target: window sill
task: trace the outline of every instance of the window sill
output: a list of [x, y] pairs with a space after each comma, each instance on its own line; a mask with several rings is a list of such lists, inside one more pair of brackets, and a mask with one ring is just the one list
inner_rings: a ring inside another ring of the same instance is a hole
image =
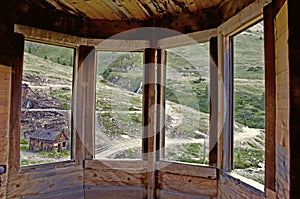
[[222, 174], [222, 178], [227, 178], [233, 181], [237, 184], [239, 184], [246, 188], [246, 189], [259, 195], [263, 197], [265, 196], [264, 189], [264, 185], [261, 184], [255, 181], [241, 176], [237, 174], [233, 171], [231, 172], [225, 172]]
[[45, 170], [55, 169], [66, 168], [72, 167], [76, 166], [76, 164], [75, 160], [69, 160], [65, 161], [59, 162], [54, 162], [50, 163], [40, 164], [24, 166], [20, 167], [19, 173], [21, 174], [25, 173], [38, 172]]

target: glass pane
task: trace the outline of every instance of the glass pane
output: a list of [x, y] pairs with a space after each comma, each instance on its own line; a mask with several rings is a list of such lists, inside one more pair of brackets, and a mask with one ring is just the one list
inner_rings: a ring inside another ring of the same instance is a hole
[[265, 110], [264, 101], [265, 97], [264, 76], [264, 51], [263, 28], [263, 24], [261, 22], [240, 33], [234, 37], [234, 118], [234, 171], [243, 176], [264, 184], [264, 161], [265, 139]]
[[166, 92], [166, 140], [165, 159], [167, 160], [192, 163], [208, 164], [209, 142], [209, 136], [208, 132], [209, 128], [209, 43], [202, 43], [188, 46], [170, 49], [168, 50], [167, 59]]
[[141, 159], [142, 131], [142, 90], [143, 68], [143, 52], [113, 52], [99, 51], [97, 57], [97, 73], [96, 96], [96, 138], [95, 157], [98, 158], [123, 159]]
[[28, 41], [25, 42], [22, 90], [21, 128], [20, 137], [20, 161], [21, 166], [61, 161], [70, 159], [71, 137], [71, 112], [72, 90], [73, 67], [74, 53], [74, 49], [51, 45]]

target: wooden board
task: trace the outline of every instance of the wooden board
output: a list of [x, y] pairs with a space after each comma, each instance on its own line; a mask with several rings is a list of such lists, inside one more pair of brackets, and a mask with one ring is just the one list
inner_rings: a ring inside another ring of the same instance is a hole
[[1, 142], [0, 149], [1, 153], [0, 160], [0, 165], [6, 165], [8, 156], [7, 157], [8, 147], [8, 125], [10, 106], [10, 101], [11, 81], [11, 67], [0, 65], [0, 144]]
[[192, 176], [186, 175], [181, 175], [163, 172], [158, 171], [157, 176], [157, 188], [161, 190], [173, 191], [181, 193], [189, 194], [194, 195], [212, 197], [216, 197], [217, 195], [218, 190], [217, 185], [217, 180], [210, 179]]
[[94, 198], [101, 199], [121, 199], [119, 198], [126, 199], [139, 199], [146, 198], [146, 189], [142, 187], [130, 186], [121, 186], [123, 187], [117, 186], [95, 186], [87, 185], [89, 186], [85, 186], [84, 198], [87, 199], [96, 199]]
[[10, 176], [8, 185], [7, 190], [7, 198], [21, 198], [32, 197], [37, 196], [41, 194], [50, 195], [60, 191], [71, 189], [82, 189], [83, 179], [83, 173], [82, 168], [77, 166], [69, 167], [54, 169], [49, 169], [37, 172], [28, 172], [21, 174], [17, 174], [13, 176]]
[[263, 185], [257, 185], [261, 187], [262, 188], [258, 189], [254, 188], [255, 184], [260, 184], [256, 182], [251, 183], [253, 184], [247, 184], [243, 182], [247, 179], [240, 180], [241, 177], [233, 176], [231, 176], [226, 174], [221, 176], [219, 181], [218, 182], [218, 198], [222, 199], [233, 198], [245, 198], [258, 199], [262, 199], [264, 198]]

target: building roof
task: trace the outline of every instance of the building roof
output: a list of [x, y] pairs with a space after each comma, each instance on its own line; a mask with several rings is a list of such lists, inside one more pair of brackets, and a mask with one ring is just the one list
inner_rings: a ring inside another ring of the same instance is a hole
[[63, 133], [67, 140], [68, 140], [68, 138], [62, 130], [56, 129], [40, 129], [36, 131], [30, 136], [30, 139], [37, 139], [41, 140], [46, 141], [54, 142], [59, 134], [62, 133]]

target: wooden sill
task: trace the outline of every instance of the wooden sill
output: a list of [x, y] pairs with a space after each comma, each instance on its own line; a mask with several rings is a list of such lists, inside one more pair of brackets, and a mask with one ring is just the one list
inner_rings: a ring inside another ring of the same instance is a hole
[[238, 184], [240, 184], [244, 187], [250, 191], [255, 193], [263, 197], [265, 196], [264, 189], [264, 185], [261, 184], [255, 181], [244, 177], [237, 174], [233, 171], [231, 172], [225, 172], [222, 174], [222, 178], [227, 178], [233, 181]]
[[76, 166], [76, 164], [75, 160], [66, 160], [68, 161], [54, 162], [48, 163], [25, 166], [20, 167], [19, 174], [34, 172], [39, 172], [45, 170], [56, 169], [63, 168], [67, 168]]

